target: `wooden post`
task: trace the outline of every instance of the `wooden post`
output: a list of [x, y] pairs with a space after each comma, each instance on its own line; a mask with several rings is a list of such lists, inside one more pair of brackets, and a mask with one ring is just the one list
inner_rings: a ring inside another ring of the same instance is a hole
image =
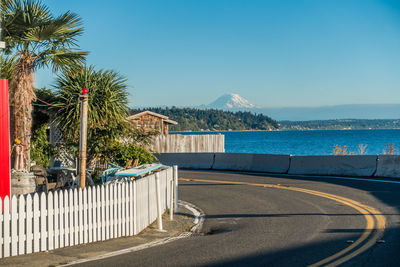
[[174, 195], [175, 197], [175, 212], [177, 213], [179, 212], [179, 208], [178, 201], [179, 201], [178, 196], [178, 167], [179, 166], [175, 165], [173, 167], [173, 177], [175, 193]]
[[173, 177], [170, 182], [170, 205], [169, 203], [170, 211], [170, 220], [173, 220], [173, 215], [174, 209], [173, 205], [174, 201], [174, 182], [175, 184]]
[[82, 93], [79, 97], [79, 101], [81, 102], [80, 131], [79, 155], [79, 184], [80, 188], [84, 188], [86, 184], [86, 159], [87, 159], [86, 155], [87, 149], [86, 151], [87, 143], [87, 128], [88, 106], [88, 92], [87, 88], [83, 88]]
[[161, 197], [160, 190], [161, 192], [160, 184], [160, 180], [159, 173], [155, 173], [155, 177], [156, 197], [157, 215], [157, 220], [158, 230], [162, 231], [163, 230], [162, 219], [162, 214], [161, 201]]

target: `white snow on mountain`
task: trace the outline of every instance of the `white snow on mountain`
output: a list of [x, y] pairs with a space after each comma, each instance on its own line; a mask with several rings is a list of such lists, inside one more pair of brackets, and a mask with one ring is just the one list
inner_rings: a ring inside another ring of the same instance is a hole
[[208, 105], [207, 107], [212, 108], [220, 109], [243, 108], [256, 108], [256, 106], [250, 102], [239, 95], [238, 94], [230, 93], [231, 94], [226, 94], [220, 97]]

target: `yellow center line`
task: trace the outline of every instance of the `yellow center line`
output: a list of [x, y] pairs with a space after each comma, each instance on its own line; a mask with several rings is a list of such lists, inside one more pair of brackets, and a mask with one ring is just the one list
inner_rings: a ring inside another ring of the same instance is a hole
[[[331, 194], [308, 189], [305, 189], [296, 187], [268, 184], [251, 183], [234, 181], [213, 180], [199, 179], [193, 179], [179, 178], [179, 180], [186, 181], [205, 182], [209, 183], [232, 184], [245, 185], [269, 188], [274, 188], [300, 192], [322, 197], [336, 201], [353, 208], [362, 214], [366, 221], [365, 231], [363, 233], [353, 244], [329, 257], [322, 260], [314, 264], [310, 265], [310, 267], [324, 266], [335, 266], [345, 262], [371, 247], [380, 237], [382, 235], [385, 228], [386, 221], [384, 216], [377, 210], [367, 205], [365, 205], [351, 199]], [[360, 244], [369, 238], [370, 237], [372, 238], [359, 248], [356, 249]]]

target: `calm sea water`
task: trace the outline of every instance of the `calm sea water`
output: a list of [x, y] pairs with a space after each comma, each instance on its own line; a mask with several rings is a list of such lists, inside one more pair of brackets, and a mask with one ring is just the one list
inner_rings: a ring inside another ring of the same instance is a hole
[[387, 144], [394, 144], [396, 154], [399, 154], [398, 149], [400, 146], [400, 130], [320, 130], [316, 131], [254, 131], [232, 132], [215, 132], [209, 133], [201, 132], [179, 133], [180, 134], [215, 134], [220, 133], [225, 135], [225, 148], [226, 152], [237, 153], [285, 154], [300, 155], [332, 155], [333, 151], [334, 145], [348, 145], [348, 150], [357, 152], [359, 144], [367, 144], [366, 154], [374, 155], [381, 154]]

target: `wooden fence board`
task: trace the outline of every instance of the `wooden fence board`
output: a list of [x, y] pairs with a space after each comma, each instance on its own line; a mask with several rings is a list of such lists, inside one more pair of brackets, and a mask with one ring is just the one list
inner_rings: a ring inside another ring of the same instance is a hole
[[18, 229], [17, 231], [18, 223], [18, 209], [17, 198], [15, 195], [11, 197], [11, 211], [10, 209], [11, 215], [11, 256], [16, 256], [18, 253]]
[[49, 192], [47, 198], [47, 210], [48, 210], [47, 214], [48, 218], [47, 223], [47, 231], [48, 235], [47, 242], [47, 246], [46, 250], [50, 250], [54, 249], [54, 230], [53, 209], [53, 193], [51, 192]]
[[25, 222], [26, 218], [25, 203], [25, 197], [22, 195], [20, 195], [18, 201], [18, 255], [22, 255], [26, 253], [25, 248], [26, 233]]

